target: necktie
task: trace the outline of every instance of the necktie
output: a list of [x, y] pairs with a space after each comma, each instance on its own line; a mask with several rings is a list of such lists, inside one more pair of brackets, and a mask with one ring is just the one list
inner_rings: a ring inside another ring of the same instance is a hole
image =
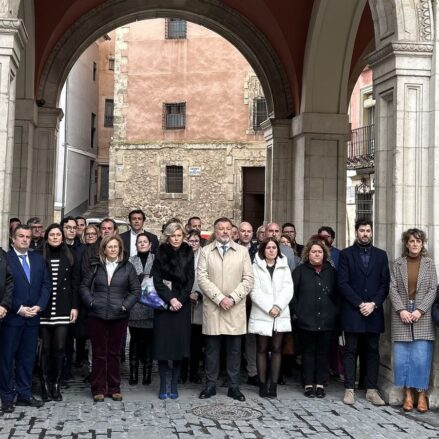
[[228, 248], [227, 245], [222, 245], [222, 246], [223, 258]]
[[26, 255], [19, 255], [22, 261], [22, 266], [23, 268], [29, 283], [30, 283], [30, 268], [28, 264], [26, 259]]

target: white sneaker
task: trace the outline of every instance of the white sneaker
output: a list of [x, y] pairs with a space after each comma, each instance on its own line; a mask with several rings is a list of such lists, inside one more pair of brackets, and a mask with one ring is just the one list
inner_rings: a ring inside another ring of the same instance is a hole
[[345, 389], [345, 395], [344, 393], [343, 403], [347, 405], [354, 405], [355, 403], [355, 396], [354, 389]]
[[377, 406], [381, 406], [385, 405], [385, 402], [381, 397], [379, 393], [376, 389], [368, 389], [366, 393], [366, 400]]

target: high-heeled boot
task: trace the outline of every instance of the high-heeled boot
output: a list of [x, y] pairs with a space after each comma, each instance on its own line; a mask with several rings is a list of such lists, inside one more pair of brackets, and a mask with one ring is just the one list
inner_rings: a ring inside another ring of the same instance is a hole
[[138, 383], [138, 374], [139, 364], [138, 351], [138, 347], [137, 343], [133, 340], [130, 341], [129, 352], [130, 371], [129, 384], [132, 385], [137, 385]]
[[41, 389], [41, 397], [44, 402], [47, 402], [52, 400], [50, 393], [49, 384], [49, 377], [48, 362], [46, 356], [42, 354], [40, 358], [40, 376], [39, 374]]
[[145, 385], [149, 385], [151, 384], [152, 366], [150, 365], [146, 366], [145, 364], [143, 367], [143, 375], [142, 384]]
[[55, 401], [62, 401], [62, 396], [60, 390], [63, 371], [64, 358], [62, 357], [60, 358], [55, 358], [54, 364], [55, 368], [55, 382], [52, 389], [52, 399]]
[[410, 388], [405, 387], [404, 390], [404, 395], [403, 410], [407, 412], [412, 411], [414, 406], [414, 397], [412, 389]]
[[426, 393], [425, 391], [420, 391], [419, 393], [418, 391], [418, 396], [417, 411], [421, 413], [424, 413], [428, 411], [428, 403]]

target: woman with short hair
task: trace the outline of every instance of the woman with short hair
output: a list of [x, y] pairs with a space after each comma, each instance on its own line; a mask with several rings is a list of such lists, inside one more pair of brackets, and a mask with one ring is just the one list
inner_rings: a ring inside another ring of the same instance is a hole
[[393, 346], [394, 385], [404, 389], [404, 395], [403, 410], [412, 411], [415, 403], [414, 389], [418, 397], [417, 409], [420, 413], [428, 410], [427, 392], [429, 385], [435, 335], [434, 325], [431, 316], [431, 308], [436, 297], [437, 277], [434, 261], [428, 257], [425, 245], [427, 239], [424, 231], [416, 228], [406, 230], [402, 235], [403, 248], [402, 257], [395, 260], [391, 276], [390, 291], [390, 298], [393, 310], [391, 319], [392, 327], [391, 333]]
[[[174, 399], [178, 398], [178, 382], [180, 375], [182, 359], [190, 356], [191, 309], [190, 294], [194, 284], [194, 254], [192, 248], [184, 240], [186, 233], [182, 223], [174, 222], [167, 225], [163, 232], [160, 245], [157, 251], [151, 272], [157, 292], [168, 306], [166, 310], [154, 310], [154, 359], [158, 360], [160, 382], [159, 399], [169, 398]], [[168, 393], [167, 381], [168, 361], [172, 361], [170, 390]]]
[[121, 360], [120, 349], [123, 337], [127, 330], [129, 313], [140, 296], [140, 283], [133, 265], [124, 257], [123, 242], [118, 235], [104, 237], [100, 243], [98, 259], [90, 258], [90, 269], [85, 271], [80, 290], [82, 299], [88, 308], [88, 327], [92, 348], [92, 368], [90, 378], [91, 387], [93, 398], [97, 403], [103, 401], [106, 395], [111, 396], [113, 400], [119, 401], [123, 399], [120, 390], [120, 364]]
[[[153, 309], [138, 302], [137, 302], [130, 311], [129, 324], [128, 324], [130, 333], [129, 352], [130, 371], [129, 384], [132, 385], [138, 384], [139, 362], [143, 364], [143, 372], [142, 385], [151, 385], [152, 363], [153, 323], [154, 312]], [[128, 261], [132, 262], [141, 283], [144, 277], [149, 277], [155, 256], [151, 251], [151, 242], [148, 235], [143, 231], [136, 236], [136, 242], [137, 254], [130, 257]]]

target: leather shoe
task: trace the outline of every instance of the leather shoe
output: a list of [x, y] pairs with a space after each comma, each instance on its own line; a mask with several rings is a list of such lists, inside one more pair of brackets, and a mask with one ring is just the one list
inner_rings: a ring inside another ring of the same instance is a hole
[[215, 395], [216, 395], [216, 388], [214, 387], [207, 387], [200, 393], [199, 398], [202, 399], [207, 399]]
[[1, 407], [1, 411], [4, 413], [13, 413], [14, 409], [14, 406], [12, 402], [8, 403], [2, 403]]
[[234, 400], [241, 401], [245, 401], [246, 399], [245, 397], [238, 388], [229, 388], [227, 395], [229, 397], [233, 398]]
[[16, 406], [22, 406], [39, 408], [43, 406], [44, 404], [44, 402], [32, 396], [30, 399], [26, 400], [17, 399], [16, 404]]

